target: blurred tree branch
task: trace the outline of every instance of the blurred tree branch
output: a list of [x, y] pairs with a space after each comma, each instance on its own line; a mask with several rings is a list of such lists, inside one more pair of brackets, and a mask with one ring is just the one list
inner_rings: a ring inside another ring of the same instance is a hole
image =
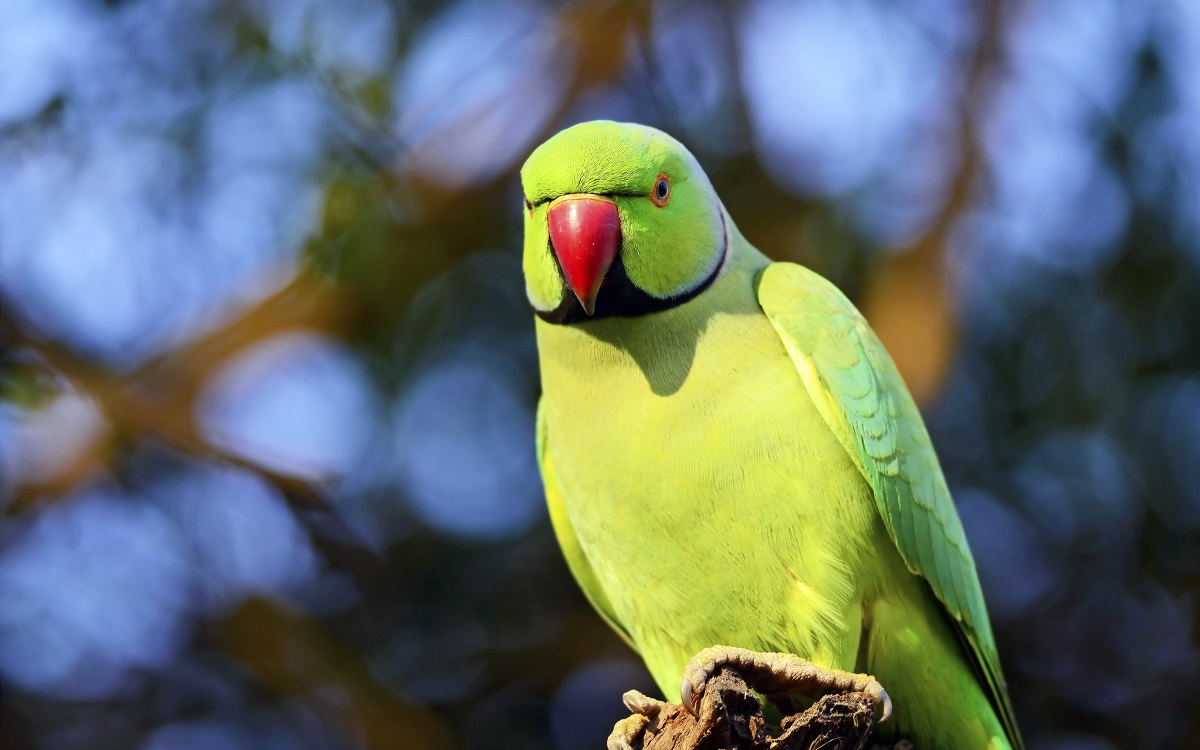
[[[203, 434], [195, 420], [195, 405], [208, 376], [248, 344], [293, 328], [332, 329], [339, 306], [324, 297], [331, 291], [318, 292], [313, 274], [303, 274], [283, 289], [218, 329], [200, 337], [173, 354], [150, 362], [127, 375], [116, 375], [59, 343], [35, 333], [32, 324], [17, 317], [15, 305], [0, 294], [0, 307], [5, 310], [0, 326], [13, 346], [31, 351], [48, 369], [94, 403], [112, 428], [103, 435], [110, 439], [138, 440], [157, 439], [188, 455], [250, 469], [276, 484], [292, 500], [305, 505], [324, 506], [317, 484], [278, 472], [218, 448]], [[84, 463], [67, 465], [70, 470], [47, 481], [17, 486], [10, 512], [19, 511], [43, 496], [66, 493], [94, 466], [110, 463], [117, 452], [108, 445], [93, 445]]]
[[927, 404], [940, 389], [953, 357], [956, 339], [954, 305], [945, 284], [945, 253], [950, 234], [961, 215], [970, 207], [983, 167], [974, 116], [980, 111], [993, 70], [1001, 60], [1005, 26], [1003, 0], [987, 0], [980, 5], [979, 34], [970, 58], [959, 99], [954, 140], [959, 151], [943, 204], [922, 235], [908, 245], [889, 251], [885, 260], [876, 266], [862, 298], [863, 312], [895, 361], [917, 403]]
[[361, 656], [337, 641], [316, 622], [267, 599], [249, 599], [219, 625], [221, 640], [227, 652], [272, 692], [304, 703], [338, 727], [353, 746], [377, 750], [404, 748], [411, 750], [442, 750], [456, 748], [459, 743], [442, 721], [426, 708], [395, 696], [376, 681]]
[[[384, 210], [371, 218], [382, 226], [373, 230], [386, 251], [372, 256], [370, 273], [357, 276], [323, 272], [307, 265], [289, 283], [207, 332], [124, 375], [118, 375], [43, 334], [17, 315], [14, 303], [0, 295], [0, 307], [6, 312], [0, 322], [14, 347], [25, 348], [95, 403], [111, 426], [107, 439], [159, 440], [188, 455], [249, 469], [270, 480], [300, 505], [324, 506], [320, 484], [279, 472], [220, 448], [203, 434], [196, 422], [197, 401], [210, 377], [238, 354], [261, 342], [290, 331], [307, 330], [346, 336], [367, 328], [393, 328], [407, 301], [427, 280], [503, 232], [495, 223], [462, 220], [462, 205], [501, 203], [507, 173], [465, 190], [432, 185], [404, 171], [399, 156], [402, 140], [379, 143], [382, 131], [343, 111], [341, 122], [357, 131], [350, 143], [376, 170], [369, 187], [384, 196], [417, 195], [418, 215], [399, 221]], [[645, 4], [624, 0], [572, 3], [560, 11], [558, 43], [574, 62], [571, 81], [536, 139], [545, 139], [580, 90], [620, 75], [625, 49], [611, 40], [648, 31], [649, 11]], [[119, 452], [97, 443], [83, 459], [47, 481], [18, 486], [9, 512], [19, 511], [41, 497], [59, 495], [71, 489], [95, 467], [111, 464]], [[327, 190], [324, 221], [317, 242], [346, 231], [362, 211], [343, 206], [346, 197], [336, 183]], [[364, 197], [352, 189], [351, 201]]]

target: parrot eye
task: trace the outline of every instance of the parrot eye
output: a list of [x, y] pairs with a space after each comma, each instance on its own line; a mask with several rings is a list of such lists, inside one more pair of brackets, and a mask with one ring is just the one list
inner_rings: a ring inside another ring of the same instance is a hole
[[533, 206], [527, 196], [523, 196], [524, 201], [524, 205], [527, 211], [532, 215], [533, 210]]
[[664, 174], [660, 174], [657, 179], [655, 185], [654, 190], [650, 197], [654, 204], [661, 207], [668, 203], [670, 196], [670, 179]]

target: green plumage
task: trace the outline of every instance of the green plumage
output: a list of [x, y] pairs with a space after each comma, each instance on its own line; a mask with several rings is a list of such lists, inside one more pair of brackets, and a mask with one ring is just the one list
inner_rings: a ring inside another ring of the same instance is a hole
[[[668, 699], [677, 700], [684, 665], [698, 650], [716, 644], [794, 653], [823, 666], [876, 675], [895, 703], [895, 716], [879, 731], [909, 738], [922, 750], [1021, 746], [970, 551], [920, 415], [890, 359], [856, 309], [834, 286], [799, 265], [772, 263], [742, 238], [692, 156], [674, 140], [650, 128], [591, 122], [560, 133], [531, 156], [521, 173], [533, 211], [528, 211], [525, 266], [531, 301], [541, 312], [571, 302], [548, 239], [545, 204], [566, 192], [617, 195], [622, 224], [624, 271], [632, 285], [652, 299], [681, 302], [647, 314], [615, 314], [565, 325], [536, 321], [544, 394], [538, 414], [538, 452], [555, 532], [573, 573], [598, 611], [640, 653]], [[677, 186], [669, 204], [660, 208], [646, 199], [662, 172]]]

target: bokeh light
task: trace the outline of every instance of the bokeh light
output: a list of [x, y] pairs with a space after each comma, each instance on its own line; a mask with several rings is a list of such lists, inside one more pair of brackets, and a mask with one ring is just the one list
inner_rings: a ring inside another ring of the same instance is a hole
[[371, 437], [369, 432], [372, 406], [360, 364], [336, 344], [305, 333], [294, 333], [267, 341], [244, 354], [214, 374], [208, 390], [200, 397], [201, 424], [215, 445], [279, 471], [317, 478], [344, 475], [355, 465]]
[[22, 688], [70, 700], [104, 699], [132, 689], [136, 671], [166, 666], [183, 643], [190, 621], [194, 581], [179, 532], [157, 508], [130, 498], [91, 493], [38, 516], [16, 543], [6, 547], [0, 559], [0, 674]]
[[508, 537], [525, 530], [545, 514], [530, 437], [534, 431], [533, 406], [521, 398], [504, 366], [470, 359], [437, 363], [416, 377], [397, 408], [397, 459], [402, 482], [417, 514], [436, 529], [472, 537]]

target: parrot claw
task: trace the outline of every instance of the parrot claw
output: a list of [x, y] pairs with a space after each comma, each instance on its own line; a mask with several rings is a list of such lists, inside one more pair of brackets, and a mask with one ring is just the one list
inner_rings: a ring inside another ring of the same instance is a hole
[[634, 714], [619, 721], [615, 725], [606, 742], [606, 750], [633, 750], [633, 742], [642, 734], [649, 722], [649, 718], [638, 714]]
[[879, 719], [879, 723], [883, 723], [887, 721], [892, 714], [893, 707], [892, 702], [886, 691], [881, 686], [880, 689], [879, 703], [881, 707], [881, 715]]
[[632, 750], [634, 741], [645, 732], [657, 718], [662, 708], [668, 704], [631, 689], [621, 697], [625, 705], [633, 714], [617, 722], [607, 740], [607, 750]]
[[650, 697], [636, 690], [630, 690], [623, 694], [622, 699], [624, 704], [632, 713], [652, 719], [656, 717], [667, 704], [662, 701]]
[[691, 681], [685, 677], [682, 684], [681, 691], [681, 696], [682, 706], [694, 717], [698, 717], [698, 710], [694, 698], [699, 698], [693, 695], [693, 687]]

